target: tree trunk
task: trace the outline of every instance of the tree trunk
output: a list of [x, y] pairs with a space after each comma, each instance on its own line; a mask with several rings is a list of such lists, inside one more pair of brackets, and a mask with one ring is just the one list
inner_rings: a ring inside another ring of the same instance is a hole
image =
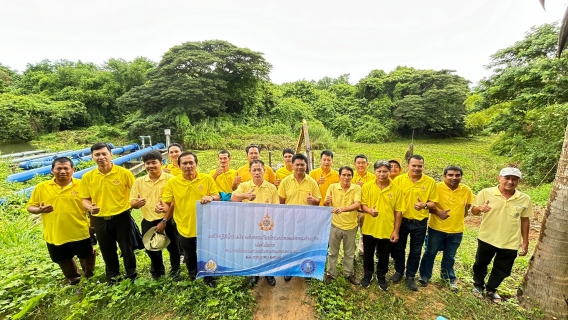
[[523, 280], [522, 287], [518, 294], [520, 303], [527, 309], [539, 308], [548, 318], [568, 319], [568, 126], [566, 133], [555, 179], [543, 220], [538, 242], [533, 255], [530, 260], [529, 266]]

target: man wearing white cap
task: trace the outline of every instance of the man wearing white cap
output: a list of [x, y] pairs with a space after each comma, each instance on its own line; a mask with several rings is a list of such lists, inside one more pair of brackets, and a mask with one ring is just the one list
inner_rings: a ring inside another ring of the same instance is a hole
[[[482, 297], [485, 289], [488, 298], [495, 303], [501, 302], [501, 298], [497, 293], [497, 288], [505, 278], [510, 275], [517, 254], [524, 257], [528, 251], [530, 222], [529, 218], [533, 216], [532, 204], [529, 196], [515, 189], [523, 176], [518, 168], [510, 167], [502, 168], [498, 178], [499, 185], [481, 190], [474, 200], [472, 210], [472, 215], [483, 215], [478, 235], [478, 246], [473, 271], [474, 286], [471, 292], [478, 297]], [[486, 284], [485, 279], [487, 273], [487, 267], [494, 257], [493, 268]]]

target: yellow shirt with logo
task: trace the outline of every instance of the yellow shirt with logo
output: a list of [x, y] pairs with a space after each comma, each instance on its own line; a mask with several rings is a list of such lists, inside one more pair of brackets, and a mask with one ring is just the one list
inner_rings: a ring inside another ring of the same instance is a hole
[[219, 194], [216, 184], [211, 176], [198, 172], [194, 180], [187, 180], [181, 175], [167, 181], [162, 197], [162, 201], [167, 202], [174, 202], [174, 210], [173, 217], [177, 225], [179, 234], [187, 238], [196, 237], [197, 233], [196, 226], [197, 221], [196, 216], [196, 201], [200, 201], [205, 196], [213, 196]]
[[[326, 178], [325, 179], [324, 183], [319, 185], [320, 194], [326, 194], [327, 189], [328, 189], [331, 184], [340, 182], [338, 171], [331, 169], [327, 174], [322, 172], [324, 171], [320, 168], [319, 168], [312, 170], [309, 174], [309, 176], [313, 178], [316, 182], [322, 177]], [[323, 204], [325, 200], [326, 199], [322, 197], [320, 201], [320, 206], [323, 206]]]
[[287, 166], [284, 166], [278, 169], [277, 170], [275, 174], [276, 176], [276, 180], [282, 180], [289, 175], [293, 174], [293, 170], [289, 170], [285, 167]]
[[[330, 194], [332, 197], [331, 207], [344, 207], [349, 206], [357, 202], [361, 203], [361, 186], [351, 183], [349, 188], [345, 191], [342, 187], [340, 183], [335, 183], [330, 185], [324, 198], [325, 200]], [[343, 230], [352, 230], [358, 226], [358, 210], [356, 210], [343, 212], [339, 214], [332, 214], [332, 225]]]
[[278, 194], [280, 198], [285, 198], [285, 204], [304, 205], [308, 205], [307, 200], [308, 195], [311, 193], [313, 197], [317, 199], [321, 199], [321, 194], [317, 182], [307, 174], [300, 184], [292, 174], [282, 180], [278, 189]]
[[264, 180], [261, 186], [256, 186], [252, 180], [239, 184], [238, 188], [233, 192], [236, 194], [240, 194], [248, 192], [254, 188], [255, 190], [256, 198], [252, 201], [245, 199], [241, 202], [265, 203], [274, 204], [279, 204], [279, 198], [277, 188], [272, 184]]
[[[228, 171], [218, 175], [216, 178], [214, 178], [215, 181], [220, 192], [232, 193], [233, 192], [232, 185], [236, 176], [236, 172], [238, 172], [234, 169], [229, 169]], [[212, 170], [211, 170], [209, 175], [212, 177], [215, 175], [216, 169]]]
[[46, 205], [53, 205], [53, 211], [45, 214], [41, 214], [41, 218], [44, 230], [43, 234], [45, 242], [55, 245], [60, 245], [71, 242], [83, 240], [90, 237], [89, 230], [90, 223], [86, 213], [86, 209], [82, 205], [82, 199], [79, 195], [79, 191], [81, 180], [73, 178], [72, 183], [62, 188], [53, 179], [41, 182], [35, 187], [30, 198], [27, 203], [27, 206], [40, 206], [42, 202]]
[[366, 171], [364, 176], [358, 175], [360, 174], [356, 171], [355, 170], [351, 183], [356, 183], [361, 182], [364, 184], [371, 181], [375, 181], [376, 179], [375, 175], [371, 173], [367, 172]]
[[162, 167], [162, 172], [164, 169], [168, 169], [171, 171], [168, 173], [174, 176], [182, 175], [183, 172], [182, 172], [180, 168], [176, 166], [171, 163], [168, 164], [163, 166]]
[[362, 190], [362, 199], [361, 203], [372, 209], [373, 208], [378, 211], [378, 216], [374, 217], [369, 214], [365, 214], [365, 218], [361, 229], [361, 233], [379, 239], [390, 239], [395, 226], [395, 212], [403, 212], [406, 207], [404, 196], [401, 188], [391, 182], [388, 186], [382, 189], [377, 186], [376, 181], [372, 181], [363, 185]]
[[96, 168], [84, 174], [83, 176], [79, 193], [80, 197], [84, 199], [90, 198], [92, 202], [96, 202], [96, 206], [100, 207], [100, 212], [95, 216], [100, 217], [104, 217], [116, 215], [130, 209], [130, 203], [129, 201], [130, 191], [135, 179], [134, 175], [127, 169], [114, 164], [111, 170], [107, 175], [102, 173]]
[[[252, 176], [250, 172], [250, 166], [251, 165], [247, 164], [246, 165], [239, 167], [236, 174], [237, 175], [241, 177], [241, 182], [245, 182], [251, 180]], [[274, 183], [275, 179], [275, 174], [273, 170], [267, 164], [263, 167], [265, 168], [264, 179], [265, 180], [271, 183]]]
[[503, 196], [497, 187], [492, 187], [481, 190], [475, 198], [472, 206], [480, 206], [489, 201], [490, 211], [483, 214], [481, 223], [478, 234], [478, 239], [499, 248], [504, 249], [518, 250], [521, 243], [521, 217], [526, 218], [533, 216], [533, 212], [532, 203], [529, 196], [517, 190], [513, 196], [507, 199]]
[[473, 201], [474, 197], [473, 193], [469, 187], [460, 183], [456, 190], [453, 190], [448, 187], [445, 182], [439, 182], [437, 185], [438, 197], [439, 201], [437, 207], [444, 210], [451, 210], [448, 212], [449, 216], [447, 219], [443, 220], [434, 214], [430, 214], [429, 227], [440, 232], [451, 233], [461, 233], [464, 229], [464, 219], [467, 213], [466, 210], [467, 205], [470, 205]]
[[143, 218], [148, 221], [163, 220], [164, 214], [156, 213], [155, 208], [162, 196], [163, 191], [167, 181], [175, 177], [169, 173], [162, 172], [160, 176], [156, 181], [152, 181], [148, 175], [140, 177], [135, 180], [130, 193], [130, 201], [139, 197], [146, 199], [146, 204], [141, 209]]
[[402, 217], [411, 220], [422, 220], [429, 217], [429, 210], [427, 209], [415, 210], [414, 205], [418, 200], [418, 196], [425, 204], [427, 201], [438, 202], [438, 196], [436, 184], [434, 179], [424, 174], [421, 177], [415, 184], [410, 178], [408, 174], [396, 176], [396, 178], [391, 182], [401, 188], [404, 196], [406, 208], [403, 212]]

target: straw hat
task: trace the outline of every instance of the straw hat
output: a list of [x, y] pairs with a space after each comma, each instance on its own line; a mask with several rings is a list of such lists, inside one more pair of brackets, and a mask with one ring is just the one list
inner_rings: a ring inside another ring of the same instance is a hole
[[162, 233], [158, 233], [155, 231], [156, 227], [151, 227], [144, 235], [142, 241], [146, 249], [150, 251], [161, 251], [169, 245], [171, 241], [166, 235]]

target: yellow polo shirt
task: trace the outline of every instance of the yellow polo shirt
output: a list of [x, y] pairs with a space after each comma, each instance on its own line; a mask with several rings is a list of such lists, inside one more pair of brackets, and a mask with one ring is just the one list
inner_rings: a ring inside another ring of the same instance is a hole
[[84, 199], [91, 198], [91, 201], [96, 203], [96, 206], [100, 207], [100, 212], [95, 216], [102, 217], [117, 215], [131, 208], [129, 201], [130, 191], [135, 179], [134, 175], [127, 169], [113, 164], [111, 171], [107, 174], [103, 174], [96, 168], [83, 175], [79, 193], [80, 197]]
[[[309, 173], [309, 176], [313, 178], [316, 182], [323, 176], [325, 178], [325, 182], [323, 184], [319, 185], [320, 194], [326, 194], [327, 189], [328, 189], [331, 184], [340, 182], [339, 175], [337, 171], [333, 169], [330, 170], [327, 174], [323, 173], [322, 168], [318, 168], [313, 170]], [[325, 199], [323, 196], [320, 201], [320, 206], [323, 206]]]
[[[246, 165], [239, 167], [236, 174], [237, 175], [241, 177], [241, 182], [245, 182], [251, 180], [252, 176], [250, 172], [250, 166], [251, 165], [247, 164]], [[275, 174], [273, 170], [267, 164], [263, 167], [265, 168], [264, 179], [265, 180], [271, 183], [274, 183], [275, 179]]]
[[275, 174], [277, 180], [282, 180], [289, 175], [293, 174], [293, 170], [289, 170], [285, 167], [287, 166], [284, 166], [278, 169], [277, 170]]
[[412, 182], [412, 181], [407, 173], [396, 177], [392, 182], [394, 184], [401, 188], [404, 196], [406, 208], [403, 212], [402, 217], [407, 219], [422, 220], [429, 217], [429, 209], [414, 210], [414, 204], [419, 201], [417, 200], [419, 196], [423, 203], [429, 201], [438, 202], [438, 196], [436, 184], [434, 179], [424, 174], [422, 176], [416, 183]]
[[251, 189], [255, 188], [255, 192], [256, 196], [255, 200], [251, 201], [245, 198], [242, 202], [264, 203], [275, 204], [279, 204], [279, 198], [277, 188], [272, 184], [264, 180], [260, 187], [254, 184], [253, 180], [250, 180], [243, 183], [239, 184], [238, 188], [233, 192], [236, 194], [248, 193]]
[[484, 204], [489, 200], [490, 211], [483, 214], [481, 223], [478, 234], [478, 239], [499, 248], [504, 249], [518, 250], [521, 243], [521, 217], [533, 217], [533, 207], [529, 196], [517, 190], [511, 198], [507, 199], [503, 196], [497, 187], [492, 187], [481, 190], [475, 198], [472, 206], [480, 206]]
[[406, 207], [404, 196], [401, 188], [391, 182], [386, 188], [381, 189], [377, 186], [376, 181], [372, 181], [363, 185], [362, 190], [362, 199], [361, 203], [371, 208], [375, 208], [378, 212], [377, 218], [366, 213], [361, 230], [361, 234], [369, 235], [379, 239], [390, 239], [395, 226], [395, 212], [403, 212]]
[[[236, 172], [238, 172], [234, 169], [229, 169], [228, 171], [221, 174], [217, 176], [214, 180], [216, 183], [219, 190], [220, 191], [228, 193], [232, 193], [233, 192], [232, 185], [236, 176]], [[212, 170], [211, 170], [209, 176], [213, 177], [216, 171], [216, 169]]]
[[162, 196], [163, 202], [175, 202], [173, 217], [176, 223], [179, 234], [187, 238], [196, 237], [197, 233], [196, 226], [196, 201], [200, 201], [205, 196], [213, 196], [219, 194], [216, 184], [211, 176], [198, 172], [196, 178], [192, 180], [187, 180], [181, 175], [168, 180], [164, 189]]
[[452, 190], [443, 182], [439, 182], [437, 185], [437, 189], [439, 201], [437, 207], [446, 210], [450, 210], [448, 219], [443, 220], [434, 214], [430, 214], [429, 227], [440, 232], [451, 233], [461, 233], [464, 229], [464, 219], [466, 215], [466, 206], [472, 203], [474, 198], [473, 193], [469, 187], [460, 183], [456, 190]]
[[182, 173], [183, 173], [179, 167], [175, 166], [171, 163], [162, 166], [162, 171], [165, 169], [169, 169], [170, 171], [169, 175], [170, 174], [174, 176], [182, 175]]
[[376, 179], [375, 175], [371, 173], [367, 172], [366, 171], [364, 176], [359, 175], [356, 170], [355, 172], [351, 182], [354, 183], [361, 182], [364, 184], [371, 181], [375, 181]]
[[55, 245], [61, 245], [70, 242], [78, 241], [86, 239], [90, 237], [89, 230], [90, 223], [86, 213], [86, 209], [82, 206], [82, 199], [79, 195], [81, 180], [73, 178], [71, 184], [61, 188], [53, 179], [41, 182], [35, 187], [30, 198], [27, 203], [27, 206], [39, 206], [42, 202], [46, 205], [52, 204], [54, 210], [51, 213], [41, 214], [41, 218], [44, 230], [43, 234], [45, 242]]
[[155, 213], [155, 208], [162, 196], [163, 191], [167, 181], [175, 177], [169, 173], [162, 172], [159, 178], [155, 182], [150, 179], [148, 175], [140, 177], [135, 180], [130, 193], [130, 201], [137, 198], [139, 194], [140, 197], [146, 199], [146, 204], [141, 209], [143, 218], [148, 221], [163, 220], [164, 214]]
[[[332, 200], [331, 207], [344, 207], [349, 206], [357, 202], [361, 203], [361, 186], [351, 183], [347, 191], [344, 191], [340, 183], [334, 183], [329, 186], [325, 198], [330, 195], [332, 196]], [[332, 214], [332, 225], [343, 230], [352, 230], [358, 226], [358, 210], [356, 210], [343, 212], [339, 214]]]
[[306, 200], [310, 192], [313, 197], [317, 199], [322, 197], [317, 182], [307, 174], [300, 184], [299, 184], [293, 175], [289, 175], [281, 181], [280, 185], [278, 189], [278, 193], [279, 197], [285, 198], [285, 204], [308, 205]]

